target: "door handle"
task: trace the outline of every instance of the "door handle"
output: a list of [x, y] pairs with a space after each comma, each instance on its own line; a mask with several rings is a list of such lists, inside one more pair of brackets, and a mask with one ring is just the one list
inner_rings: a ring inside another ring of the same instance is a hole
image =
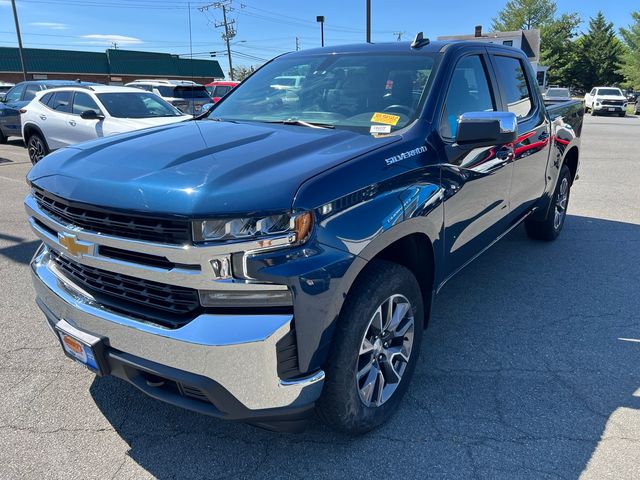
[[75, 120], [70, 120], [68, 123], [72, 126], [76, 126], [76, 124]]
[[507, 162], [513, 159], [514, 155], [514, 150], [512, 146], [504, 146], [495, 151], [496, 158], [497, 158], [506, 162]]
[[47, 115], [41, 114], [39, 116], [41, 120], [46, 120], [47, 117], [45, 116]]

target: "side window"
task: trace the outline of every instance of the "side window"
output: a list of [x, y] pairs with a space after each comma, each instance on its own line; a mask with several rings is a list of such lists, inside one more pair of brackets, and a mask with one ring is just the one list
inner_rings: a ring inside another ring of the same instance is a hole
[[596, 88], [593, 88], [590, 93], [590, 95], [595, 96], [596, 94], [596, 90], [597, 92]]
[[457, 120], [460, 115], [467, 112], [492, 111], [496, 110], [483, 61], [479, 55], [472, 55], [463, 58], [458, 62], [453, 72], [443, 110], [440, 127], [441, 135], [445, 138], [451, 139], [455, 137], [457, 130]]
[[494, 56], [498, 81], [506, 101], [508, 111], [516, 114], [517, 118], [525, 118], [530, 114], [533, 108], [533, 102], [526, 75], [520, 59], [503, 56]]
[[71, 99], [73, 92], [71, 91], [58, 91], [60, 92], [55, 92], [55, 94], [48, 106], [54, 110], [59, 112], [70, 113], [71, 111]]
[[24, 101], [31, 101], [40, 90], [40, 85], [38, 84], [30, 84], [26, 86], [25, 92], [23, 98]]
[[100, 114], [100, 109], [96, 103], [91, 96], [86, 93], [82, 92], [76, 92], [74, 98], [73, 103], [72, 114], [80, 115], [88, 110], [92, 110]]
[[48, 104], [51, 100], [54, 94], [55, 93], [48, 93], [44, 95], [39, 99], [39, 102], [45, 105], [49, 105]]
[[24, 83], [23, 85], [17, 85], [7, 92], [6, 97], [6, 102], [12, 102], [19, 101], [23, 91], [24, 91], [25, 87]]

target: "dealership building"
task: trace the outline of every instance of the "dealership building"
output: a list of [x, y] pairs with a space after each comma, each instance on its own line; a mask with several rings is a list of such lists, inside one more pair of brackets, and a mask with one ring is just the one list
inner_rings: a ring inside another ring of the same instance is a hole
[[[137, 79], [156, 78], [191, 80], [202, 84], [224, 78], [224, 74], [218, 62], [214, 60], [192, 59], [165, 53], [110, 49], [103, 53], [99, 52], [25, 48], [23, 54], [28, 80], [64, 79], [89, 81], [114, 85], [121, 85]], [[16, 83], [23, 80], [23, 75], [18, 48], [0, 47], [0, 81]]]

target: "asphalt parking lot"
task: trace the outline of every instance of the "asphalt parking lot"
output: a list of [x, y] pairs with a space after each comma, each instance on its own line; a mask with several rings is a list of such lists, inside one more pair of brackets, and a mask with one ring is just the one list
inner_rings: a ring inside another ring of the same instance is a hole
[[417, 371], [401, 409], [388, 424], [364, 437], [352, 438], [336, 434], [314, 421], [305, 433], [297, 435], [274, 434], [241, 424], [227, 423], [171, 407], [144, 396], [133, 387], [114, 378], [97, 378], [65, 358], [33, 300], [28, 263], [38, 244], [28, 228], [21, 202], [28, 189], [23, 179], [30, 166], [25, 150], [17, 140], [0, 146], [0, 442], [0, 478], [337, 478], [364, 478], [396, 476], [406, 478], [545, 478], [638, 479], [640, 474], [640, 208], [640, 118], [585, 117], [580, 178], [573, 188], [564, 232], [556, 242], [548, 244], [529, 241], [520, 227], [446, 285], [436, 301]]

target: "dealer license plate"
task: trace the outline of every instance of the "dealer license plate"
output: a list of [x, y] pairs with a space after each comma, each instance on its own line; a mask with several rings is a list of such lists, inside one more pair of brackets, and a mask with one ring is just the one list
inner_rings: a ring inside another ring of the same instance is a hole
[[96, 348], [101, 340], [99, 338], [91, 336], [72, 327], [62, 319], [55, 327], [56, 332], [59, 338], [65, 354], [72, 359], [88, 368], [90, 370], [99, 375], [103, 375], [95, 346]]

